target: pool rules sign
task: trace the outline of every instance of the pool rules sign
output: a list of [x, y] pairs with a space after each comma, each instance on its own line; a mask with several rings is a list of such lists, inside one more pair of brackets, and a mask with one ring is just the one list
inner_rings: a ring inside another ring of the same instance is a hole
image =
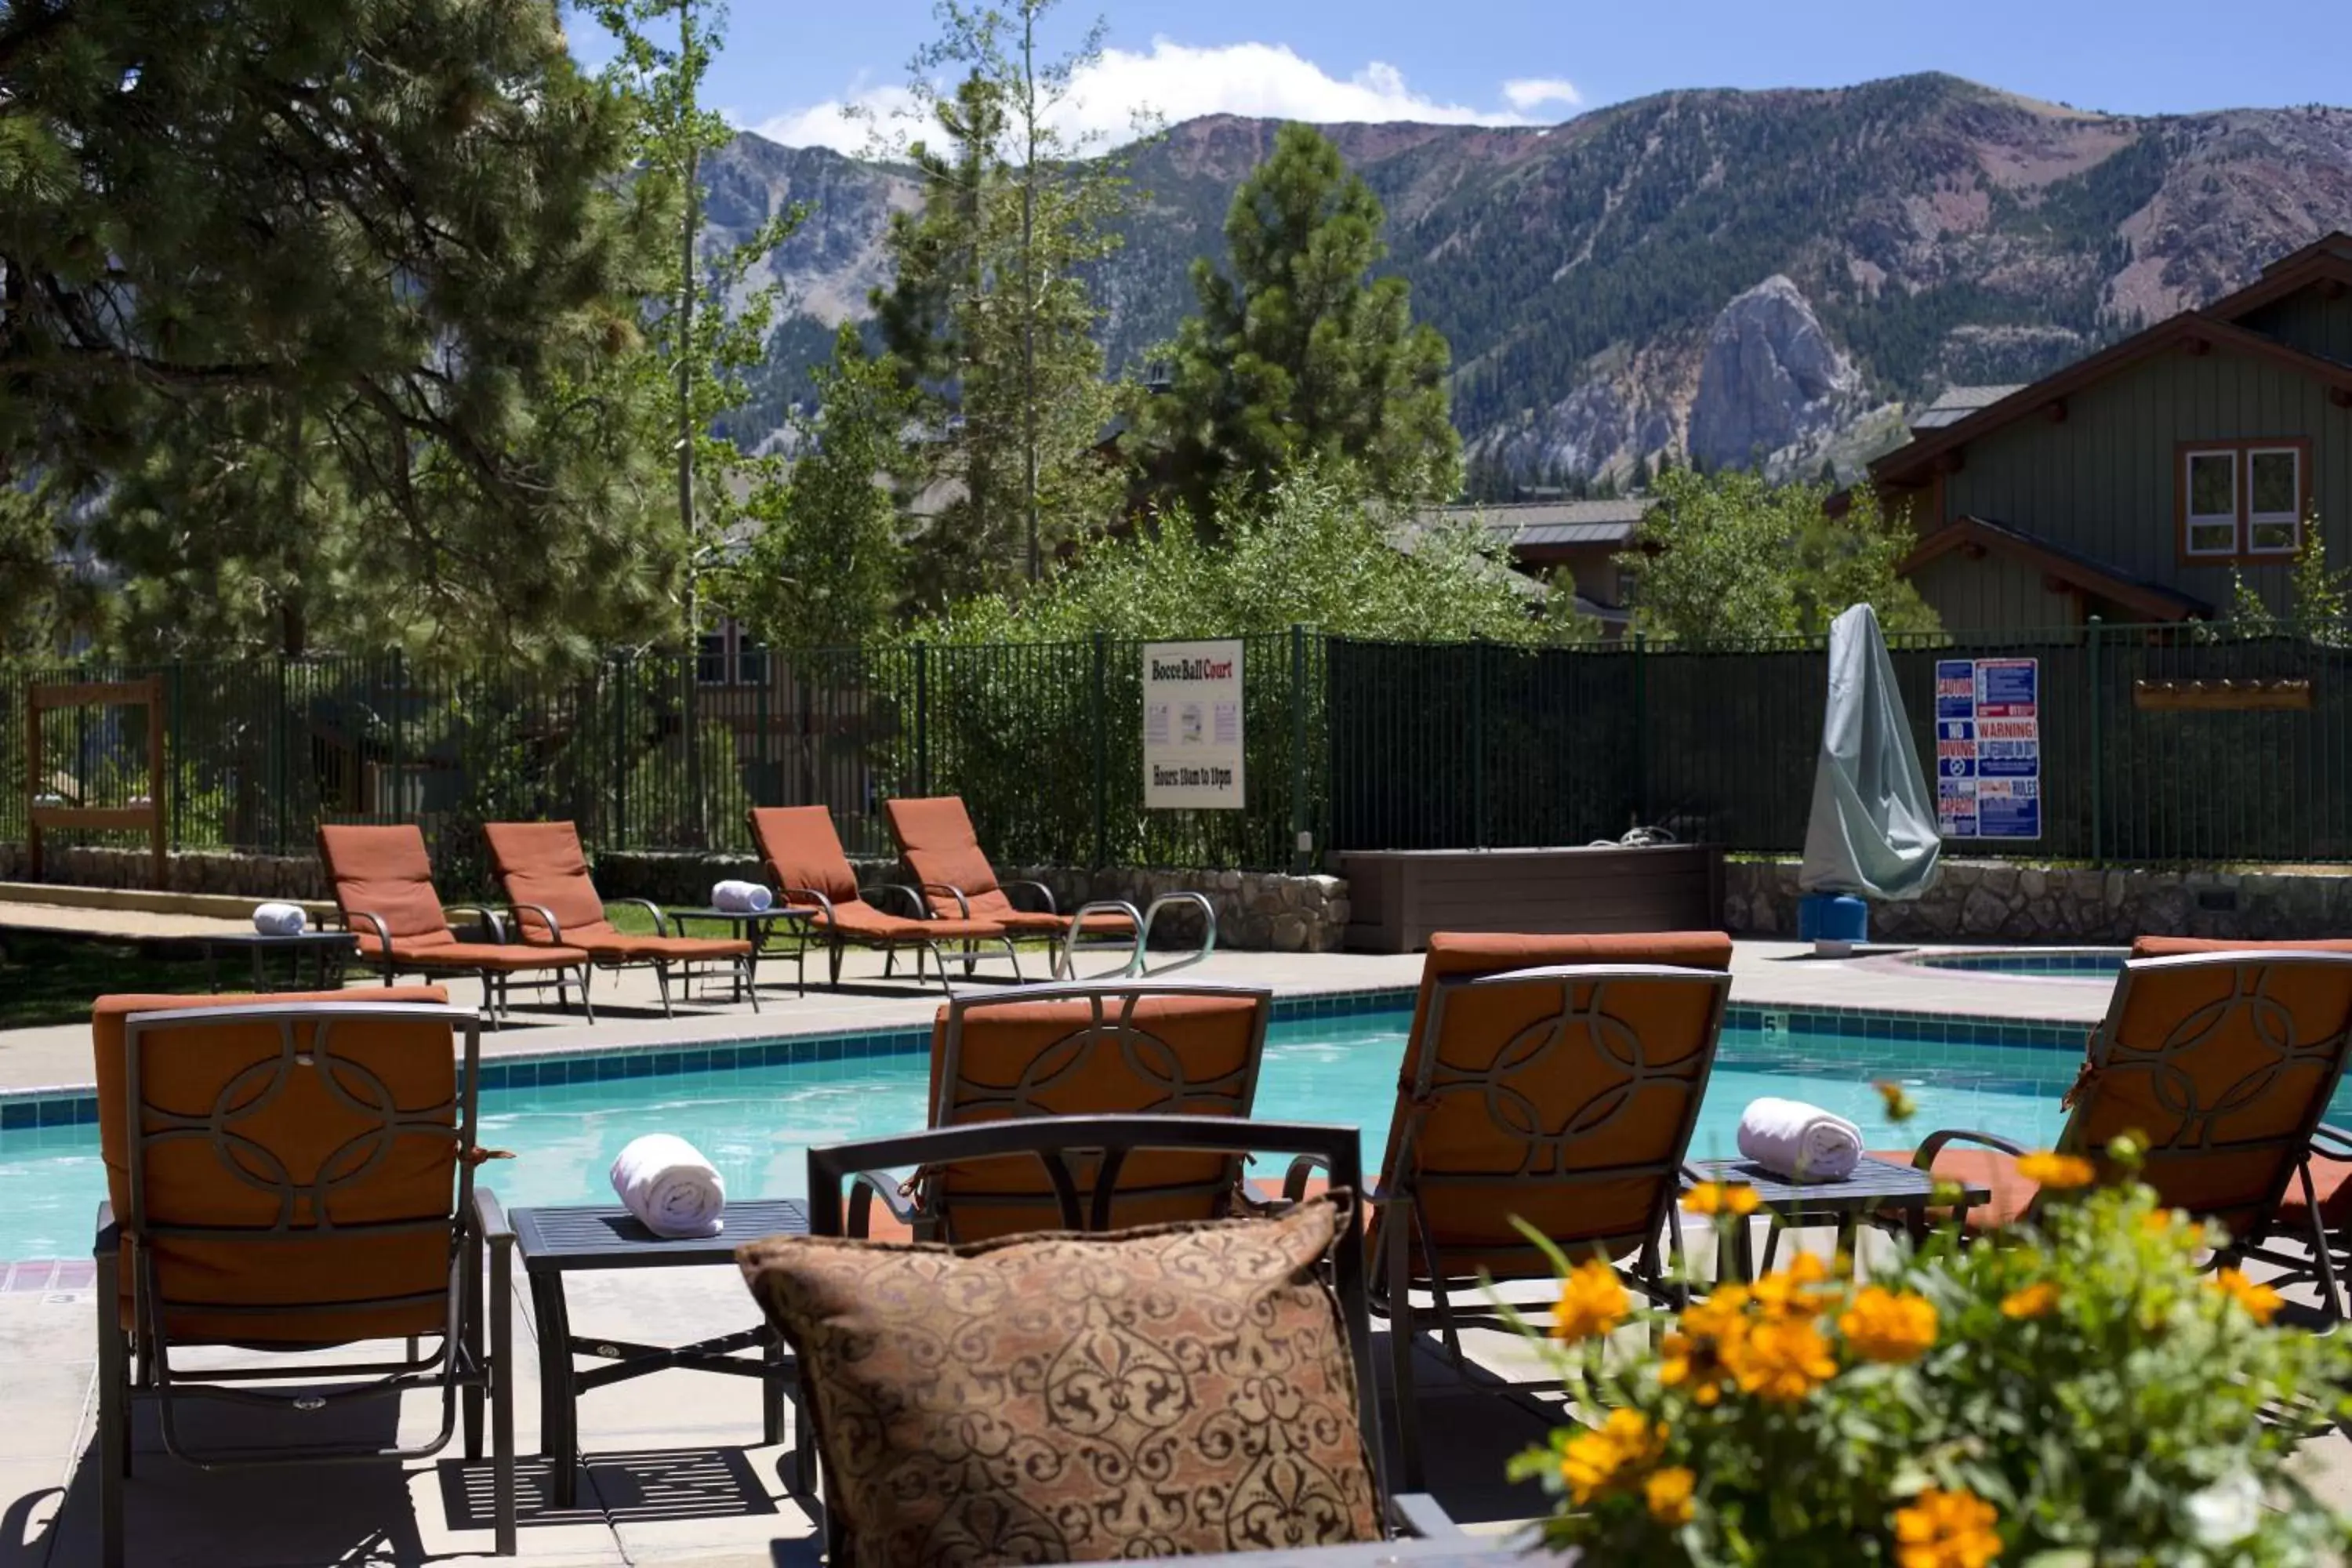
[[1936, 702], [1938, 816], [1943, 837], [1966, 839], [2038, 839], [2042, 835], [2041, 759], [2039, 742], [2038, 660], [2032, 658], [1942, 659], [1937, 663]]
[[1150, 809], [1196, 808], [1240, 809], [1244, 806], [1243, 643], [1238, 640], [1150, 643], [1143, 646], [1144, 805]]

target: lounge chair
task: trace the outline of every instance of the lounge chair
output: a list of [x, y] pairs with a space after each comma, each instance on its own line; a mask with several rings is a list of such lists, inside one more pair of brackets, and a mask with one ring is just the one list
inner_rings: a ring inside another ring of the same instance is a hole
[[[2224, 1226], [2232, 1240], [2217, 1263], [2250, 1257], [2315, 1273], [2331, 1316], [2345, 1310], [2309, 1160], [2352, 1046], [2352, 954], [2280, 945], [2130, 960], [2125, 966], [2067, 1101], [2072, 1113], [2054, 1148], [2101, 1161], [2109, 1141], [2127, 1131], [2147, 1141], [2142, 1176], [2165, 1204]], [[2040, 1191], [2015, 1168], [2021, 1144], [1991, 1132], [1946, 1129], [1930, 1134], [1909, 1155], [1916, 1165], [1988, 1189], [1992, 1198], [1965, 1216], [1971, 1227], [1996, 1226], [2031, 1215]], [[2295, 1234], [2312, 1248], [2309, 1258], [2271, 1250], [2273, 1239]]]
[[[1551, 1262], [1511, 1224], [1521, 1216], [1570, 1254], [1607, 1256], [1633, 1286], [1661, 1301], [1673, 1294], [1659, 1237], [1679, 1257], [1680, 1227], [1673, 1223], [1683, 1161], [1712, 1067], [1729, 984], [1730, 940], [1714, 932], [1595, 936], [1436, 934], [1430, 942], [1371, 1218], [1372, 1310], [1388, 1315], [1405, 1485], [1422, 1484], [1412, 1359], [1418, 1330], [1411, 1292], [1427, 1289], [1447, 1355], [1461, 1363], [1460, 1329], [1499, 1322], [1482, 1283], [1549, 1279]], [[1295, 1166], [1286, 1191], [1302, 1191], [1307, 1172]]]
[[689, 973], [696, 963], [726, 965], [757, 1013], [760, 1002], [751, 982], [752, 944], [749, 941], [700, 939], [665, 934], [666, 919], [658, 905], [640, 898], [615, 901], [644, 907], [654, 922], [654, 935], [624, 933], [614, 927], [591, 877], [575, 826], [570, 822], [485, 824], [484, 832], [495, 868], [509, 903], [509, 914], [524, 946], [583, 950], [595, 968], [650, 967], [655, 973], [666, 1018], [672, 1016], [669, 973], [674, 963]]
[[[1245, 1118], [1251, 1113], [1271, 1005], [1271, 992], [1249, 987], [1097, 981], [952, 997], [935, 1016], [930, 1069], [929, 1123], [934, 1128], [1037, 1117], [1126, 1113]], [[926, 1167], [907, 1185], [876, 1175], [861, 1184], [856, 1196], [861, 1228], [875, 1199], [918, 1239], [969, 1243], [1034, 1230], [1053, 1224], [1056, 1195], [1025, 1163], [1016, 1175], [1000, 1169], [951, 1165]], [[1242, 1191], [1240, 1169], [1231, 1162], [1206, 1157], [1140, 1156], [1119, 1175], [1110, 1223], [1120, 1226], [1211, 1219], [1237, 1211]]]
[[[753, 842], [781, 900], [816, 908], [810, 929], [829, 946], [831, 983], [838, 984], [845, 945], [852, 942], [892, 955], [908, 948], [917, 952], [917, 978], [920, 978], [924, 953], [938, 961], [940, 987], [947, 989], [947, 959], [940, 942], [1002, 944], [1018, 979], [1020, 963], [1009, 932], [1001, 923], [985, 919], [930, 919], [920, 897], [908, 888], [895, 889], [909, 905], [908, 915], [893, 915], [866, 903], [825, 806], [755, 807], [747, 814]], [[955, 955], [969, 970], [975, 956], [968, 952]]]
[[478, 906], [456, 906], [457, 913], [476, 915], [497, 939], [488, 942], [460, 941], [433, 886], [430, 863], [422, 835], [416, 826], [320, 826], [316, 832], [319, 853], [344, 925], [354, 933], [361, 957], [379, 969], [388, 987], [399, 973], [446, 974], [453, 972], [477, 974], [484, 984], [483, 1012], [495, 1025], [503, 1014], [507, 986], [516, 974], [554, 974], [560, 1005], [565, 1005], [564, 983], [576, 973], [581, 986], [583, 1008], [591, 1023], [594, 1016], [588, 995], [588, 953], [577, 947], [509, 944], [493, 911]]
[[[1000, 884], [960, 796], [893, 798], [882, 805], [905, 864], [934, 915], [990, 921], [1016, 936], [1043, 936], [1053, 945], [1055, 974], [1073, 978], [1078, 952], [1118, 952], [1127, 956], [1114, 973], [1131, 976], [1146, 973], [1149, 935], [1162, 909], [1179, 904], [1192, 906], [1201, 913], [1203, 935], [1199, 949], [1153, 973], [1164, 973], [1203, 961], [1214, 948], [1216, 927], [1213, 907], [1199, 893], [1179, 892], [1160, 896], [1143, 912], [1123, 900], [1092, 900], [1070, 915], [1057, 912], [1051, 889], [1036, 880]], [[1042, 908], [1019, 909], [1010, 896], [1015, 889]]]
[[[1281, 1479], [1253, 1517], [1318, 1513], [1324, 1530], [1354, 1514], [1354, 1540], [1464, 1535], [1432, 1499], [1390, 1487], [1372, 1376], [1360, 1228], [1344, 1216], [1306, 1282], [1252, 1259], [1250, 1267], [1152, 1268], [1153, 1256], [1175, 1249], [1219, 1254], [1247, 1243], [1191, 1227], [1098, 1238], [1087, 1265], [1113, 1289], [1131, 1268], [1154, 1307], [1133, 1331], [1094, 1324], [1092, 1304], [1115, 1298], [1062, 1291], [1021, 1317], [1020, 1332], [1048, 1342], [1066, 1318], [1072, 1350], [1022, 1370], [990, 1363], [992, 1336], [960, 1331], [993, 1299], [985, 1285], [1023, 1272], [1023, 1240], [942, 1254], [881, 1244], [845, 1256], [839, 1238], [857, 1238], [864, 1172], [876, 1166], [940, 1169], [1016, 1162], [1032, 1167], [1024, 1186], [1055, 1195], [1037, 1221], [1047, 1231], [1099, 1233], [1117, 1222], [1128, 1173], [1160, 1160], [1233, 1168], [1253, 1154], [1299, 1155], [1331, 1172], [1334, 1187], [1360, 1191], [1360, 1154], [1355, 1128], [1255, 1122], [1220, 1116], [1025, 1117], [809, 1150], [810, 1238], [754, 1243], [740, 1255], [746, 1278], [783, 1333], [820, 1313], [831, 1321], [834, 1343], [802, 1346], [813, 1423], [825, 1449], [827, 1561], [856, 1561], [853, 1531], [900, 1523], [895, 1509], [870, 1505], [925, 1473], [928, 1434], [955, 1438], [957, 1402], [985, 1403], [991, 1430], [1042, 1461], [1036, 1473], [985, 1465], [971, 1484], [1000, 1497], [963, 1498], [1013, 1544], [1055, 1561], [1063, 1531], [1085, 1532], [1071, 1556], [1153, 1555], [1165, 1530], [1193, 1531], [1239, 1512], [1231, 1500]], [[1244, 1346], [1255, 1330], [1276, 1336], [1279, 1400], [1267, 1406], [1247, 1356], [1166, 1359], [1148, 1342], [1199, 1310], [1219, 1324], [1214, 1345]], [[845, 1347], [855, 1356], [854, 1380], [902, 1384], [888, 1405], [908, 1416], [871, 1429], [873, 1404], [824, 1374]], [[1333, 1378], [1319, 1368], [1338, 1338], [1350, 1369], [1340, 1423], [1321, 1425]], [[1209, 1440], [1168, 1437], [1170, 1451], [1127, 1462], [1134, 1437], [1200, 1422]], [[1087, 1395], [1106, 1377], [1153, 1397], [1143, 1418]], [[1080, 1422], [1039, 1417], [1034, 1398], [1066, 1381]], [[947, 1293], [913, 1289], [949, 1267], [971, 1271], [981, 1289]], [[1341, 1469], [1369, 1471], [1369, 1496], [1347, 1508], [1336, 1494]], [[1286, 1281], [1247, 1310], [1232, 1304], [1233, 1288]], [[1333, 1319], [1328, 1329], [1297, 1332], [1297, 1312], [1318, 1301]], [[909, 1503], [956, 1507], [960, 1489], [927, 1486]], [[1062, 1511], [1049, 1506], [1065, 1483], [1091, 1495]], [[845, 1338], [877, 1345], [895, 1368], [844, 1343]], [[828, 1289], [846, 1285], [837, 1314], [819, 1305]], [[1069, 1236], [1044, 1235], [1035, 1246], [1074, 1251]], [[1281, 1428], [1276, 1456], [1249, 1438]], [[825, 1443], [827, 1421], [845, 1423], [847, 1440]], [[1097, 1507], [1106, 1494], [1130, 1501]], [[845, 1455], [855, 1472], [833, 1470]]]
[[[123, 1563], [132, 1404], [155, 1405], [166, 1452], [204, 1468], [352, 1460], [409, 1461], [441, 1451], [462, 1418], [467, 1458], [482, 1458], [484, 1398], [488, 1396], [497, 1552], [516, 1551], [509, 1264], [513, 1238], [494, 1195], [475, 1184], [479, 1019], [433, 987], [274, 997], [108, 996], [95, 1004], [93, 1037], [100, 1133], [110, 1193], [96, 1221], [101, 1557], [108, 1568]], [[198, 1446], [180, 1426], [181, 1410], [197, 1401], [285, 1411], [285, 1446]], [[331, 1440], [311, 1413], [381, 1400], [381, 1438]], [[421, 1444], [399, 1442], [400, 1396], [417, 1390], [439, 1394], [438, 1430]], [[181, 1352], [220, 1344], [273, 1355], [271, 1364], [189, 1366]], [[306, 1353], [389, 1340], [332, 1364]]]

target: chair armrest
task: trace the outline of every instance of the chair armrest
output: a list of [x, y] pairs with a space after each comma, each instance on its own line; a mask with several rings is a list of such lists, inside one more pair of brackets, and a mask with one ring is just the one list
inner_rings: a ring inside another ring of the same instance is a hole
[[121, 1242], [121, 1226], [116, 1220], [110, 1199], [100, 1199], [97, 1207], [93, 1248], [94, 1257], [101, 1260], [118, 1258]]
[[364, 921], [373, 929], [379, 941], [383, 956], [388, 961], [392, 953], [392, 943], [387, 922], [378, 914], [366, 910], [343, 910], [343, 921], [347, 928], [354, 921]]
[[[445, 906], [445, 919], [458, 914], [472, 914], [479, 917], [481, 922], [489, 931], [492, 942], [497, 944], [506, 944], [508, 938], [504, 922], [496, 910], [482, 905], [465, 904]], [[455, 921], [451, 920], [450, 923], [454, 929]]]
[[[667, 935], [667, 915], [660, 907], [650, 900], [638, 898], [626, 898], [604, 901], [606, 909], [626, 906], [644, 908], [652, 917], [655, 935], [658, 937]], [[682, 921], [679, 934], [684, 935]]]
[[516, 1235], [507, 1218], [501, 1203], [493, 1191], [486, 1186], [477, 1185], [473, 1190], [474, 1223], [484, 1241], [497, 1247], [509, 1247], [516, 1242]]
[[1001, 885], [1001, 890], [1006, 892], [1009, 900], [1014, 889], [1034, 889], [1042, 900], [1042, 910], [1028, 912], [1058, 913], [1058, 907], [1050, 888], [1038, 880], [1019, 880]]
[[870, 1208], [877, 1197], [893, 1218], [913, 1230], [922, 1216], [915, 1205], [898, 1192], [899, 1184], [884, 1173], [860, 1172], [852, 1175], [846, 1226], [851, 1237], [863, 1238], [870, 1235]]
[[816, 908], [829, 924], [833, 921], [835, 915], [835, 904], [829, 896], [815, 889], [783, 887], [778, 889], [779, 896], [786, 904], [794, 905], [805, 904]]
[[900, 884], [883, 883], [865, 891], [868, 893], [892, 893], [903, 896], [911, 910], [911, 919], [923, 920], [931, 918], [931, 912], [921, 896], [914, 888]]
[[1302, 1154], [1294, 1158], [1286, 1171], [1283, 1184], [1283, 1196], [1286, 1202], [1297, 1203], [1305, 1199], [1307, 1184], [1316, 1171], [1328, 1169], [1326, 1163], [1318, 1155]]
[[1467, 1539], [1467, 1532], [1454, 1522], [1433, 1496], [1425, 1493], [1407, 1492], [1393, 1495], [1389, 1500], [1389, 1523], [1395, 1536], [1422, 1539]]
[[[943, 893], [953, 898], [957, 905], [960, 919], [971, 919], [969, 899], [961, 889], [951, 884], [925, 882], [919, 886], [922, 894], [935, 894]], [[929, 916], [930, 910], [926, 904], [925, 914]]]
[[1918, 1145], [1912, 1157], [1915, 1169], [1927, 1170], [1931, 1167], [1935, 1155], [1949, 1143], [1956, 1142], [1978, 1144], [2014, 1157], [2021, 1157], [2030, 1152], [2024, 1147], [2013, 1141], [1990, 1133], [1968, 1130], [1940, 1130], [1931, 1133]]
[[537, 917], [546, 928], [551, 943], [561, 945], [562, 940], [560, 922], [549, 908], [536, 903], [520, 903], [509, 906], [509, 911], [515, 918], [515, 927], [519, 937], [522, 936], [528, 929], [520, 917], [527, 912]]
[[2325, 1122], [2315, 1127], [2312, 1136], [2312, 1154], [2321, 1158], [2341, 1161], [2352, 1160], [2352, 1132]]

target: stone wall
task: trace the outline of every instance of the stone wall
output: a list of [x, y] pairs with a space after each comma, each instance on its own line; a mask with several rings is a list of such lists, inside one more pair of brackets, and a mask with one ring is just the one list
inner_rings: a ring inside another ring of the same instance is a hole
[[[2142, 934], [2258, 940], [2352, 935], [2352, 875], [2042, 868], [2003, 861], [1946, 860], [1937, 884], [1925, 898], [1909, 903], [1872, 903], [1870, 938], [1894, 942], [1999, 942], [2121, 945]], [[1726, 868], [1726, 928], [1737, 935], [1795, 937], [1798, 861], [1730, 861]]]
[[[315, 855], [267, 856], [220, 850], [183, 850], [167, 855], [165, 888], [156, 889], [151, 853], [143, 848], [50, 846], [44, 847], [44, 882], [90, 888], [152, 889], [181, 893], [228, 895], [263, 900], [322, 900], [329, 896]], [[28, 880], [26, 847], [20, 844], [0, 842], [0, 881]]]
[[[999, 869], [1005, 880], [1031, 879], [1045, 883], [1065, 913], [1091, 900], [1121, 900], [1145, 909], [1153, 898], [1174, 891], [1197, 892], [1207, 898], [1216, 914], [1219, 948], [1286, 952], [1339, 952], [1349, 914], [1346, 882], [1337, 878], [1247, 871], [1023, 868]], [[640, 897], [668, 904], [700, 903], [713, 882], [725, 879], [762, 879], [761, 865], [751, 855], [612, 851], [595, 859], [600, 890], [608, 898]], [[1169, 946], [1189, 946], [1199, 941], [1198, 913], [1179, 906], [1163, 915], [1153, 934]], [[857, 862], [860, 883], [866, 887], [899, 880], [904, 873], [894, 862]]]

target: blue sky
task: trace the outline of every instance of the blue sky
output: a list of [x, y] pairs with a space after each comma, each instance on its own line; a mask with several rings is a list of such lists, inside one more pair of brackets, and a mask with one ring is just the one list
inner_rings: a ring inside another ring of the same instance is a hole
[[[1916, 0], [1679, 0], [1600, 4], [1583, 0], [1065, 0], [1057, 18], [1064, 37], [1101, 14], [1114, 55], [1077, 118], [1082, 126], [1116, 132], [1139, 101], [1171, 121], [1215, 109], [1313, 119], [1400, 119], [1552, 122], [1591, 108], [1676, 87], [1827, 86], [1932, 68], [2081, 108], [2141, 113], [2352, 100], [2352, 0], [2277, 0], [2221, 5], [2177, 0], [1990, 0], [1928, 5]], [[890, 106], [910, 53], [932, 33], [928, 0], [734, 0], [729, 47], [713, 79], [711, 99], [740, 122], [797, 143], [863, 144], [866, 133], [840, 120], [846, 100]], [[599, 55], [593, 21], [574, 16], [572, 32], [583, 58]], [[2231, 38], [2216, 28], [2231, 17], [2260, 24]]]

